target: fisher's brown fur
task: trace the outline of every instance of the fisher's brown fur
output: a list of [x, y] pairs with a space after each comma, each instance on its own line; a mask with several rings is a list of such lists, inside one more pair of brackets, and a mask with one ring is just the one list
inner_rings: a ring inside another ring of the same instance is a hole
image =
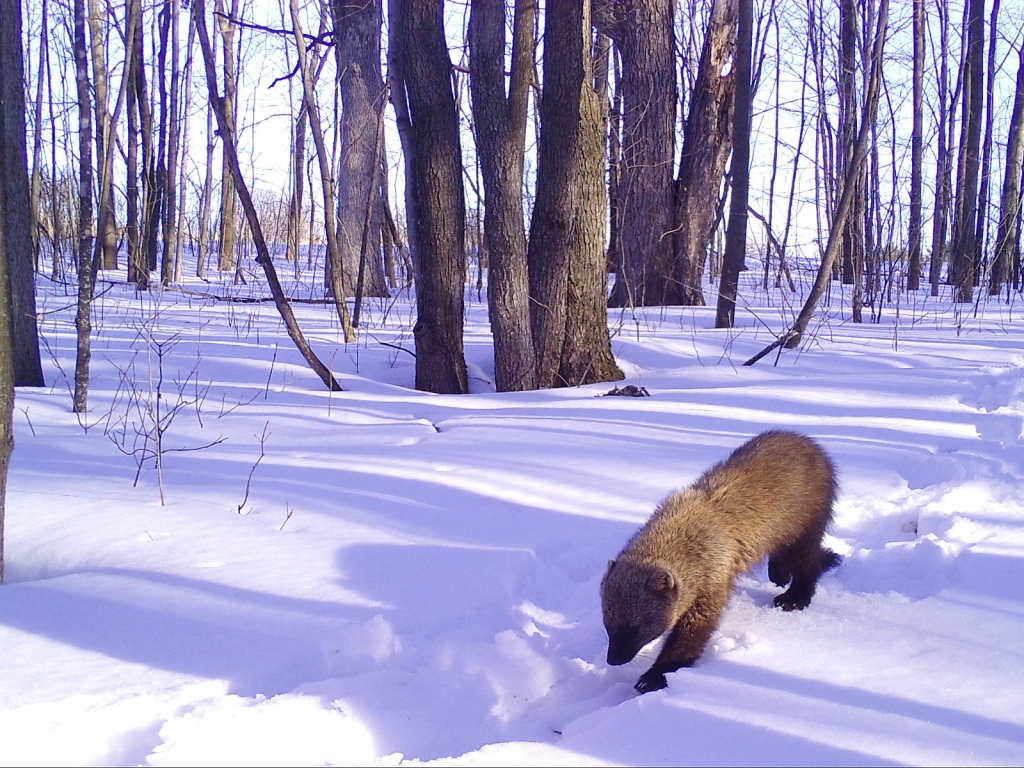
[[665, 674], [694, 664], [716, 628], [731, 594], [735, 578], [768, 557], [768, 577], [779, 587], [790, 585], [773, 603], [785, 611], [800, 610], [809, 605], [821, 573], [838, 565], [840, 558], [820, 543], [831, 520], [837, 485], [834, 467], [824, 451], [810, 438], [788, 431], [768, 431], [750, 440], [688, 487], [665, 497], [645, 526], [633, 536], [616, 559], [610, 562], [601, 586], [604, 624], [609, 636], [608, 663], [615, 666], [631, 661], [643, 646], [672, 629], [654, 665], [636, 683], [637, 690], [645, 692], [666, 687]]

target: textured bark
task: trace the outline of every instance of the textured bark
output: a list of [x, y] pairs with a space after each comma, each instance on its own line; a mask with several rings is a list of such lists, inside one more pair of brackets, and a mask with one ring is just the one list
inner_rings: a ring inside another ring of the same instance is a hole
[[[127, 137], [126, 160], [128, 178], [126, 184], [128, 271], [128, 279], [140, 290], [148, 289], [148, 261], [145, 257], [140, 218], [139, 159], [140, 123], [136, 69], [144, 64], [140, 60], [141, 48], [136, 44], [129, 47], [130, 53], [126, 66], [128, 67], [127, 118]], [[128, 6], [129, 26], [138, 26], [141, 10], [141, 0], [129, 0]]]
[[727, 74], [721, 74], [736, 53], [736, 19], [734, 5], [730, 0], [715, 0], [700, 59], [696, 80], [691, 94], [684, 132], [681, 162], [676, 187], [676, 233], [674, 239], [675, 265], [681, 304], [702, 306], [706, 303], [702, 288], [703, 272], [718, 206], [719, 192], [732, 145], [732, 130], [735, 87], [735, 69], [729, 66]]
[[12, 261], [28, 261], [31, 268], [31, 218], [29, 208], [30, 195], [26, 151], [26, 119], [23, 86], [23, 57], [21, 45], [21, 8], [19, 2], [0, 3], [0, 157], [3, 163], [3, 182], [0, 186], [0, 585], [4, 576], [4, 529], [8, 470], [14, 445], [13, 428], [14, 387], [16, 378], [13, 345], [16, 341], [16, 330], [12, 325], [12, 300], [10, 288], [13, 276]]
[[[6, 353], [12, 355], [11, 360], [0, 362], [0, 373], [5, 365], [13, 365], [13, 382], [15, 386], [44, 386], [40, 360], [36, 313], [31, 205], [27, 162], [25, 84], [21, 43], [21, 11], [18, 3], [8, 3], [0, 14], [0, 145], [0, 185], [3, 189], [2, 211], [4, 232], [3, 237], [6, 254], [0, 254], [4, 261], [7, 275], [0, 283], [7, 309], [1, 311], [11, 313], [9, 331], [14, 336]], [[0, 463], [5, 449], [3, 429], [0, 424]], [[4, 396], [6, 384], [0, 376], [0, 399]], [[0, 423], [4, 417], [0, 407]]]
[[963, 118], [958, 166], [957, 194], [951, 260], [951, 283], [954, 287], [954, 300], [960, 303], [972, 301], [975, 282], [975, 238], [982, 115], [984, 32], [983, 0], [969, 0], [966, 9], [968, 35], [964, 53]]
[[541, 105], [537, 193], [531, 222], [528, 257], [531, 304], [531, 321], [540, 386], [569, 386], [624, 378], [611, 353], [605, 305], [604, 218], [604, 129], [599, 99], [594, 89], [590, 43], [590, 4], [548, 3], [545, 13], [544, 89]]
[[673, 173], [676, 101], [675, 39], [673, 23], [675, 0], [625, 0], [610, 4], [612, 23], [602, 23], [602, 31], [610, 35], [618, 46], [623, 62], [621, 89], [623, 97], [621, 174], [617, 203], [619, 260], [616, 283], [610, 298], [611, 306], [642, 306], [679, 302], [679, 293], [673, 265], [672, 233], [674, 217]]
[[998, 294], [1003, 284], [1008, 281], [1009, 268], [1017, 260], [1013, 257], [1018, 246], [1021, 221], [1020, 213], [1022, 162], [1024, 158], [1024, 44], [1020, 48], [1014, 103], [1007, 140], [1006, 159], [1000, 206], [1000, 212], [994, 256], [991, 269], [989, 288], [990, 295]]
[[175, 279], [175, 254], [178, 236], [177, 217], [178, 192], [176, 178], [180, 137], [179, 118], [180, 77], [181, 73], [179, 43], [179, 0], [166, 0], [160, 13], [169, 19], [163, 24], [168, 28], [171, 60], [166, 147], [166, 163], [164, 173], [164, 196], [161, 269], [161, 281], [163, 285], [170, 285]]
[[97, 207], [97, 237], [96, 244], [99, 266], [103, 269], [117, 269], [117, 243], [116, 226], [114, 218], [112, 153], [108, 151], [108, 144], [113, 141], [112, 122], [108, 109], [109, 98], [107, 77], [108, 65], [106, 60], [104, 40], [105, 14], [97, 0], [89, 0], [88, 21], [95, 96], [95, 135], [97, 164], [99, 168]]
[[79, 126], [78, 232], [77, 259], [79, 289], [75, 323], [77, 332], [75, 382], [73, 398], [74, 413], [85, 413], [88, 406], [88, 390], [91, 355], [91, 308], [94, 288], [93, 251], [93, 201], [92, 128], [85, 13], [84, 0], [74, 0], [74, 50]]
[[[219, 129], [225, 144], [228, 138], [235, 141], [236, 119], [236, 67], [234, 45], [236, 26], [232, 20], [238, 18], [238, 0], [231, 0], [230, 19], [226, 17], [223, 0], [216, 0], [217, 18], [222, 40], [224, 80], [224, 94], [223, 101], [225, 122]], [[236, 235], [236, 194], [232, 179], [226, 147], [222, 152], [220, 217], [220, 241], [218, 267], [220, 271], [232, 271], [235, 265]]]
[[913, 109], [911, 147], [911, 169], [908, 272], [907, 281], [907, 291], [915, 291], [919, 289], [921, 272], [922, 210], [923, 113], [923, 100], [925, 41], [925, 0], [913, 0]]
[[530, 324], [528, 271], [526, 257], [526, 239], [522, 198], [528, 89], [534, 66], [534, 44], [533, 35], [536, 7], [533, 0], [517, 0], [515, 7], [511, 81], [507, 98], [505, 94], [505, 0], [473, 0], [469, 29], [472, 108], [485, 197], [484, 234], [489, 261], [488, 278], [488, 302], [490, 323], [494, 344], [495, 386], [498, 391], [519, 391], [537, 389], [537, 374]]
[[[380, 0], [333, 0], [337, 66], [340, 73], [342, 112], [340, 154], [340, 180], [337, 196], [337, 232], [346, 289], [352, 295], [359, 280], [358, 268], [363, 240], [367, 238], [366, 258], [362, 276], [363, 296], [388, 297], [381, 255], [381, 210], [377, 156], [378, 117], [385, 94], [380, 59], [382, 9]], [[364, 226], [368, 199], [370, 202], [371, 220], [369, 228]]]
[[732, 328], [735, 322], [735, 308], [739, 277], [745, 259], [748, 210], [751, 109], [752, 90], [751, 71], [753, 20], [752, 0], [738, 0], [736, 57], [735, 62], [735, 100], [732, 136], [733, 151], [731, 166], [732, 181], [729, 212], [722, 272], [716, 309], [715, 328]]
[[992, 0], [992, 6], [989, 25], [990, 33], [986, 73], [985, 96], [985, 118], [984, 135], [981, 158], [980, 183], [974, 245], [974, 265], [975, 275], [979, 276], [983, 273], [987, 259], [983, 254], [986, 237], [989, 199], [994, 119], [994, 102], [995, 92], [994, 85], [997, 66], [996, 55], [997, 34], [1000, 0]]
[[451, 76], [451, 65], [443, 29], [443, 0], [392, 0], [392, 34], [402, 38], [398, 56], [405, 81], [393, 82], [393, 89], [402, 89], [408, 100], [412, 160], [407, 155], [407, 173], [412, 175], [415, 191], [413, 220], [417, 250], [417, 321], [413, 329], [416, 343], [416, 389], [441, 393], [463, 393], [469, 391], [463, 345], [464, 286], [466, 269], [464, 232], [465, 228], [465, 208], [458, 123]]

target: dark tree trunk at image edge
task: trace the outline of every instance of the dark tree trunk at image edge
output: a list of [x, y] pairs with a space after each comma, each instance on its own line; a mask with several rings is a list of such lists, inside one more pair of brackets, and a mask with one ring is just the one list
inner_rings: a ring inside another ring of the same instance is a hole
[[[364, 296], [388, 297], [381, 253], [381, 203], [379, 182], [378, 114], [385, 95], [380, 60], [382, 17], [381, 0], [333, 0], [337, 63], [341, 76], [342, 116], [340, 154], [340, 183], [337, 188], [337, 219], [338, 244], [344, 271], [344, 289], [351, 294], [359, 281], [358, 272], [364, 238], [366, 242], [362, 285]], [[368, 202], [370, 211], [369, 227], [364, 226]]]
[[[0, 155], [0, 176], [4, 189], [3, 210], [7, 261], [6, 268], [11, 287], [10, 308], [13, 331], [13, 346], [14, 386], [44, 386], [40, 359], [36, 311], [31, 223], [32, 219], [27, 164], [27, 148], [25, 130], [24, 72], [21, 51], [21, 13], [17, 3], [2, 3], [4, 19], [0, 18], [0, 57], [6, 59], [0, 72], [0, 140], [4, 141]], [[0, 434], [0, 451], [3, 438]]]
[[615, 307], [675, 304], [680, 302], [680, 291], [675, 276], [672, 239], [674, 198], [673, 175], [676, 90], [675, 40], [673, 23], [674, 3], [663, 0], [628, 0], [603, 5], [601, 15], [610, 21], [599, 25], [616, 43], [622, 58], [622, 139], [617, 212], [618, 256], [616, 281], [609, 302]]
[[505, 46], [505, 0], [473, 0], [469, 30], [472, 105], [485, 195], [484, 235], [489, 259], [488, 278], [488, 300], [490, 323], [494, 341], [495, 383], [497, 391], [519, 391], [537, 389], [537, 376], [530, 322], [526, 240], [522, 198], [528, 89], [534, 66], [534, 46], [533, 33], [536, 10], [534, 0], [517, 0], [515, 8], [511, 84], [506, 99], [504, 66]]
[[733, 328], [735, 320], [735, 308], [739, 277], [745, 258], [749, 185], [750, 131], [751, 102], [752, 0], [739, 0], [735, 76], [735, 106], [733, 120], [733, 154], [731, 166], [732, 184], [729, 215], [720, 288], [716, 309], [715, 328]]
[[544, 91], [540, 107], [541, 125], [539, 144], [537, 193], [531, 223], [528, 253], [532, 329], [541, 386], [572, 386], [624, 378], [611, 353], [607, 324], [605, 252], [604, 124], [599, 97], [593, 86], [590, 3], [548, 3], [545, 13]]
[[411, 175], [416, 192], [413, 202], [417, 267], [417, 319], [414, 329], [416, 348], [416, 389], [440, 393], [464, 393], [469, 390], [463, 347], [464, 288], [466, 268], [464, 233], [465, 229], [465, 209], [458, 122], [451, 76], [451, 65], [444, 33], [442, 0], [391, 0], [391, 16], [399, 22], [391, 30], [402, 39], [398, 55], [405, 82], [394, 82], [392, 87], [404, 90], [408, 100], [413, 158], [406, 173]]
[[23, 63], [21, 41], [21, 7], [19, 2], [0, 2], [0, 156], [2, 160], [4, 177], [0, 187], [0, 585], [4, 576], [4, 529], [7, 479], [13, 445], [13, 427], [12, 418], [14, 403], [15, 365], [12, 346], [16, 332], [12, 324], [11, 263], [19, 259], [28, 261], [31, 275], [32, 240], [29, 228], [32, 220], [29, 209], [30, 194], [27, 169], [25, 128], [26, 120], [23, 86]]

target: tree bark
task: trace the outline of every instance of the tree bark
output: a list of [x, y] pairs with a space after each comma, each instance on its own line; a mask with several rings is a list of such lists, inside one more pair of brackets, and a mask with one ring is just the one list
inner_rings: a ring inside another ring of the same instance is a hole
[[[14, 386], [44, 386], [40, 359], [36, 313], [31, 203], [27, 162], [26, 119], [24, 65], [22, 51], [21, 11], [18, 3], [9, 3], [4, 12], [7, 21], [0, 21], [0, 62], [0, 126], [0, 182], [4, 189], [3, 207], [7, 278], [0, 285], [10, 284], [5, 300], [8, 304], [12, 334], [11, 347]], [[3, 431], [0, 427], [0, 461], [3, 453]], [[0, 387], [5, 386], [0, 378]]]
[[940, 45], [939, 60], [938, 106], [936, 184], [932, 234], [932, 250], [929, 268], [930, 296], [938, 296], [942, 266], [945, 259], [948, 212], [951, 194], [951, 162], [950, 151], [947, 145], [948, 134], [947, 129], [951, 124], [954, 111], [953, 101], [947, 99], [948, 91], [948, 0], [940, 0], [938, 4]]
[[73, 398], [74, 413], [85, 413], [88, 406], [89, 369], [91, 358], [91, 309], [94, 287], [93, 248], [93, 200], [92, 129], [86, 26], [85, 0], [74, 0], [74, 46], [79, 125], [78, 233], [77, 260], [79, 288], [75, 323], [77, 333], [75, 383]]
[[108, 153], [108, 144], [114, 140], [111, 117], [108, 111], [109, 95], [107, 78], [108, 64], [106, 60], [104, 40], [104, 13], [97, 0], [89, 0], [88, 27], [89, 25], [95, 97], [95, 127], [96, 157], [99, 170], [97, 207], [98, 213], [96, 246], [99, 266], [103, 269], [117, 269], [117, 240], [113, 201], [113, 173], [112, 162], [108, 162], [108, 156], [112, 159], [112, 153]]
[[417, 277], [417, 321], [414, 327], [416, 347], [416, 389], [440, 393], [463, 393], [469, 390], [463, 346], [464, 287], [466, 268], [465, 245], [465, 206], [457, 112], [452, 88], [451, 67], [443, 25], [443, 0], [391, 0], [392, 15], [398, 22], [391, 27], [392, 35], [402, 38], [398, 54], [404, 80], [392, 83], [393, 89], [401, 90], [408, 100], [412, 158], [406, 157], [407, 173], [412, 176], [415, 193], [410, 223], [418, 252]]
[[736, 52], [736, 15], [732, 0], [716, 0], [713, 6], [690, 99], [683, 137], [682, 153], [676, 188], [676, 232], [674, 240], [675, 264], [681, 304], [704, 307], [705, 299], [702, 288], [703, 272], [718, 207], [720, 189], [732, 145], [732, 132], [735, 97], [735, 69], [731, 67], [723, 74]]
[[[365, 264], [362, 276], [363, 295], [381, 297], [389, 296], [384, 275], [380, 238], [381, 220], [380, 190], [377, 181], [379, 158], [377, 154], [378, 116], [385, 95], [380, 60], [382, 17], [381, 0], [333, 0], [336, 58], [340, 79], [342, 109], [340, 153], [340, 183], [338, 187], [338, 241], [344, 273], [344, 283], [350, 295], [360, 281], [359, 266], [363, 240], [367, 239]], [[363, 225], [369, 199], [372, 219], [368, 228]]]
[[976, 221], [974, 249], [974, 272], [976, 281], [983, 273], [987, 259], [985, 247], [988, 215], [994, 116], [995, 77], [997, 66], [996, 55], [997, 27], [1000, 5], [1000, 0], [992, 0], [992, 6], [989, 25], [990, 31], [985, 92], [985, 121], [981, 160], [980, 185], [978, 196], [978, 209]]
[[738, 0], [736, 57], [735, 62], [735, 103], [733, 116], [730, 209], [716, 311], [715, 328], [732, 328], [735, 323], [735, 307], [740, 273], [744, 265], [748, 214], [751, 111], [752, 86], [751, 81], [751, 66], [753, 27], [753, 0]]
[[541, 125], [539, 141], [537, 190], [531, 223], [528, 256], [532, 328], [540, 387], [571, 386], [624, 378], [611, 353], [604, 296], [606, 281], [604, 254], [604, 129], [599, 99], [593, 85], [590, 2], [576, 3], [548, 3], [545, 12], [544, 88], [540, 107]]
[[12, 301], [13, 261], [31, 262], [32, 247], [29, 185], [26, 150], [26, 116], [24, 98], [21, 4], [17, 2], [0, 3], [0, 157], [3, 163], [3, 181], [0, 185], [0, 585], [4, 578], [4, 541], [7, 477], [14, 445], [13, 430], [14, 387], [16, 383], [15, 356], [14, 349], [17, 332], [12, 323], [12, 313], [17, 313]]
[[951, 283], [954, 288], [954, 300], [960, 304], [972, 301], [975, 282], [974, 258], [982, 113], [984, 30], [984, 0], [969, 0], [966, 8], [968, 34], [964, 52], [964, 71], [962, 128], [958, 169], [957, 194], [953, 236], [953, 251], [951, 255]]
[[[222, 43], [224, 79], [224, 108], [225, 124], [219, 128], [225, 146], [229, 136], [232, 142], [236, 140], [236, 66], [234, 44], [236, 25], [234, 21], [238, 15], [238, 0], [231, 0], [230, 18], [225, 17], [223, 0], [216, 0], [215, 6]], [[226, 148], [222, 148], [221, 194], [220, 211], [220, 238], [218, 268], [221, 272], [233, 271], [235, 266], [236, 235], [236, 195]]]
[[485, 197], [484, 234], [489, 261], [488, 278], [488, 307], [494, 346], [495, 383], [497, 391], [519, 391], [537, 389], [537, 373], [530, 325], [529, 286], [522, 198], [528, 91], [534, 66], [534, 44], [533, 33], [536, 10], [535, 0], [517, 0], [514, 11], [511, 79], [507, 98], [505, 94], [505, 0], [473, 0], [469, 30], [472, 108]]
[[680, 303], [680, 296], [673, 261], [672, 233], [674, 220], [674, 197], [673, 174], [676, 107], [676, 70], [675, 63], [674, 0], [624, 0], [608, 5], [600, 16], [612, 20], [598, 26], [616, 42], [622, 58], [621, 92], [623, 100], [621, 174], [618, 185], [617, 224], [619, 258], [616, 281], [609, 300], [611, 306], [642, 306]]

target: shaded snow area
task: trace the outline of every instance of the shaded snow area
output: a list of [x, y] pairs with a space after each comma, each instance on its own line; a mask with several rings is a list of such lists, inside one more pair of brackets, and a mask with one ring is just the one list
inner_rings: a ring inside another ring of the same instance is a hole
[[[713, 330], [713, 307], [612, 312], [613, 350], [630, 383], [645, 388], [651, 397], [601, 397], [613, 384], [496, 395], [485, 304], [469, 295], [466, 342], [473, 393], [460, 397], [414, 392], [410, 298], [368, 302], [358, 344], [345, 345], [329, 306], [295, 305], [301, 324], [346, 391], [330, 394], [301, 362], [272, 304], [216, 302], [174, 290], [138, 298], [129, 287], [105, 284], [96, 308], [90, 411], [81, 422], [70, 411], [69, 381], [74, 373], [73, 297], [47, 283], [39, 296], [47, 388], [18, 391], [7, 519], [7, 585], [0, 589], [0, 763], [13, 765], [562, 764], [1023, 764], [1024, 760], [1024, 395], [1024, 321], [1019, 306], [993, 303], [956, 315], [948, 301], [917, 296], [876, 324], [849, 323], [837, 292], [801, 350], [742, 367], [793, 315], [793, 305], [744, 285], [740, 295], [756, 297], [731, 331]], [[845, 557], [803, 613], [779, 612], [764, 566], [742, 576], [721, 625], [696, 667], [668, 675], [668, 689], [638, 697], [632, 685], [658, 652], [655, 646], [624, 667], [607, 667], [598, 592], [605, 566], [669, 490], [687, 484], [751, 436], [771, 428], [797, 429], [819, 440], [839, 468], [842, 489], [828, 545]], [[164, 506], [154, 459], [132, 451], [152, 451], [159, 402]]]

